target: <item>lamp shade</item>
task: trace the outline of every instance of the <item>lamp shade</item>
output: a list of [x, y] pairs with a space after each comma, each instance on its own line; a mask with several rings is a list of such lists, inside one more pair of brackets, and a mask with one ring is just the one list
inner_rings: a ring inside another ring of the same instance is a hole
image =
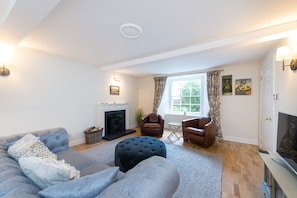
[[281, 61], [285, 59], [291, 59], [291, 51], [289, 46], [281, 46], [283, 47], [279, 47], [277, 50], [276, 57], [276, 61]]

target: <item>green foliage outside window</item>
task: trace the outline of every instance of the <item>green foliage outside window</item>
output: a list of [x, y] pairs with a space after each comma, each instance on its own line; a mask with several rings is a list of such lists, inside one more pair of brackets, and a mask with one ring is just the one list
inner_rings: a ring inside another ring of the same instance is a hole
[[185, 112], [183, 111], [195, 113], [200, 112], [200, 100], [201, 96], [200, 95], [201, 85], [201, 81], [199, 80], [189, 80], [187, 81], [175, 81], [173, 82], [172, 91], [172, 111], [175, 112]]

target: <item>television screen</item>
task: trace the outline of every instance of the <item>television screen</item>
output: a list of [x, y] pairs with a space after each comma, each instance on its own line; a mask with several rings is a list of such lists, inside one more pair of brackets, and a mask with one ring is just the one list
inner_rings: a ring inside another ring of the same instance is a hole
[[297, 117], [295, 116], [279, 112], [278, 117], [277, 141], [277, 152], [285, 161], [293, 171], [297, 174]]

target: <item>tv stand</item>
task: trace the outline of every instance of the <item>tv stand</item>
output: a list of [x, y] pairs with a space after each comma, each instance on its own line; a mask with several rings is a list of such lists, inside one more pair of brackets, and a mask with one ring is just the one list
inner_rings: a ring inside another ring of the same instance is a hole
[[267, 154], [259, 153], [263, 161], [264, 167], [264, 180], [262, 183], [262, 189], [266, 197], [267, 198], [287, 198], [296, 197], [297, 193], [297, 177], [293, 172], [289, 170], [287, 166], [278, 155], [272, 154]]

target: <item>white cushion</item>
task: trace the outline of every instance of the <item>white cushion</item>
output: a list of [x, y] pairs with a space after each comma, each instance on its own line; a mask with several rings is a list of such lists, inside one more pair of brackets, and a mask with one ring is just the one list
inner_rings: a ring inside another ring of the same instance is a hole
[[22, 157], [20, 158], [19, 159], [19, 163], [21, 168], [25, 175], [33, 181], [39, 188], [43, 189], [50, 186], [73, 179], [79, 178], [81, 173], [72, 166], [64, 162], [64, 160], [59, 161], [55, 159], [50, 158], [46, 158], [42, 159], [37, 157]]
[[48, 148], [48, 147], [45, 146], [44, 143], [39, 140], [38, 141], [38, 142], [34, 144], [34, 146], [32, 148], [32, 152], [36, 154], [35, 156], [37, 157], [44, 158], [48, 158], [57, 159], [57, 155], [51, 152]]
[[57, 156], [48, 149], [39, 139], [39, 137], [37, 137], [31, 134], [27, 134], [12, 145], [8, 148], [8, 154], [16, 160], [18, 161], [20, 157], [27, 157], [34, 156], [42, 158], [50, 158], [57, 159]]

